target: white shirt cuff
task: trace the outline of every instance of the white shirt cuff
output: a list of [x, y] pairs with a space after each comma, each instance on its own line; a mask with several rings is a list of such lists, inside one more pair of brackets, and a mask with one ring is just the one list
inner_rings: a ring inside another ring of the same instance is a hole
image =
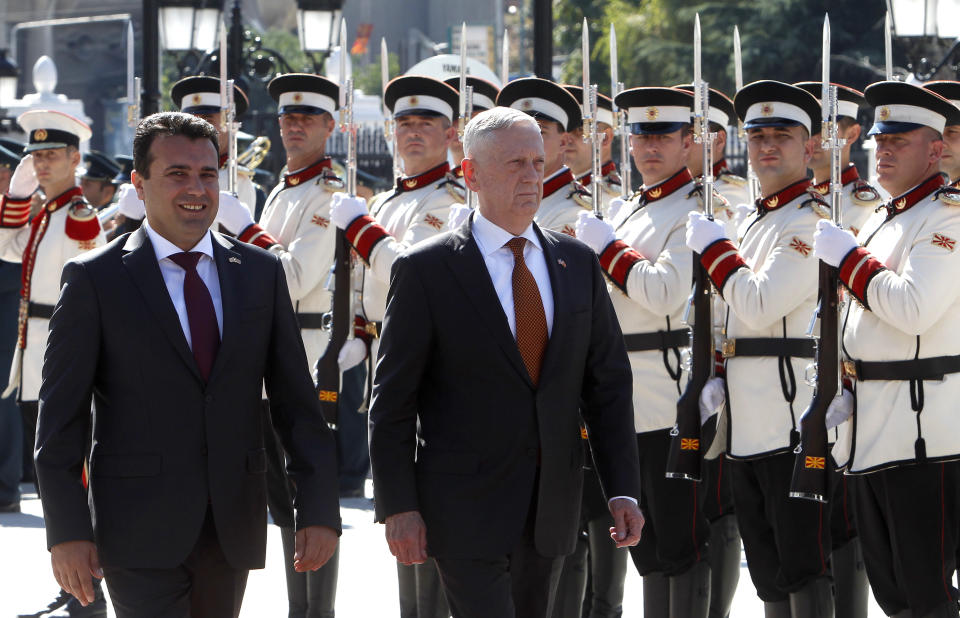
[[626, 499], [632, 502], [636, 505], [638, 505], [638, 503], [637, 499], [629, 496], [616, 496], [614, 497], [613, 497], [608, 500], [608, 504], [614, 500], [619, 499]]

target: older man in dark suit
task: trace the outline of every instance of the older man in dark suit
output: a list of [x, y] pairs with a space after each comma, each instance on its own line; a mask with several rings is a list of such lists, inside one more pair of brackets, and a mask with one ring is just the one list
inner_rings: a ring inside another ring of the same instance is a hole
[[[41, 387], [36, 461], [54, 573], [62, 587], [85, 603], [92, 600], [91, 575], [105, 577], [118, 616], [238, 616], [248, 569], [263, 568], [266, 536], [266, 466], [261, 413], [261, 383], [266, 385], [274, 424], [289, 456], [288, 472], [297, 489], [297, 570], [317, 569], [334, 553], [340, 528], [334, 444], [320, 414], [281, 264], [276, 256], [209, 231], [219, 204], [217, 130], [200, 118], [168, 112], [143, 119], [135, 134], [133, 183], [147, 210], [143, 228], [65, 265], [60, 298], [52, 318]], [[90, 462], [89, 496], [80, 481], [85, 456]], [[83, 452], [92, 424], [93, 449]]]
[[388, 545], [398, 560], [409, 565], [434, 555], [455, 617], [548, 617], [563, 556], [573, 550], [577, 532], [584, 452], [579, 429], [582, 414], [615, 524], [610, 534], [619, 547], [636, 544], [644, 520], [635, 502], [640, 492], [631, 400], [631, 374], [622, 337], [596, 257], [586, 246], [564, 235], [542, 230], [532, 223], [542, 195], [544, 153], [539, 128], [531, 117], [514, 109], [496, 108], [474, 117], [465, 132], [464, 178], [479, 197], [479, 208], [461, 228], [409, 249], [394, 265], [371, 412], [371, 445], [377, 520], [385, 522]]

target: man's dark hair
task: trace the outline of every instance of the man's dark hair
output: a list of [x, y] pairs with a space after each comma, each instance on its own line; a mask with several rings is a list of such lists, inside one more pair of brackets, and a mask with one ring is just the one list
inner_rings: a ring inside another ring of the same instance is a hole
[[181, 135], [191, 139], [207, 139], [213, 144], [219, 158], [219, 138], [217, 129], [210, 123], [196, 116], [180, 112], [163, 112], [150, 115], [143, 119], [137, 126], [133, 144], [133, 163], [134, 169], [142, 178], [149, 178], [149, 167], [152, 161], [150, 149], [155, 138], [159, 135], [175, 136]]

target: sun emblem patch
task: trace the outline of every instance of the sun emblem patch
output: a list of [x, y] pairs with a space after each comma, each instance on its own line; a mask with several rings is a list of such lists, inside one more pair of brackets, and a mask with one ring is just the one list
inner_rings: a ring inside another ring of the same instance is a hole
[[647, 192], [646, 198], [654, 200], [660, 198], [662, 191], [662, 187], [657, 187]]
[[431, 214], [427, 214], [424, 219], [424, 223], [438, 230], [442, 229], [444, 222], [437, 217]]
[[288, 176], [288, 181], [291, 186], [295, 186], [299, 184], [301, 179], [297, 176], [290, 176], [289, 178]]
[[805, 243], [797, 237], [793, 237], [790, 244], [790, 247], [805, 257], [808, 257], [812, 249], [811, 246]]
[[765, 201], [764, 206], [768, 209], [773, 209], [777, 207], [779, 203], [779, 196], [775, 196]]
[[656, 106], [647, 108], [645, 116], [648, 121], [655, 121], [659, 116], [659, 110]]
[[805, 456], [805, 468], [812, 469], [825, 469], [825, 457]]
[[951, 252], [953, 252], [955, 248], [956, 244], [955, 240], [942, 234], [935, 233], [932, 240], [932, 244], [939, 247], [946, 249]]
[[408, 189], [412, 189], [416, 187], [417, 185], [417, 180], [415, 179], [410, 179], [403, 182], [404, 186]]
[[772, 116], [774, 111], [774, 106], [770, 103], [762, 103], [760, 110], [760, 115], [767, 117]]
[[691, 438], [681, 438], [681, 450], [699, 450], [699, 440]]
[[34, 132], [34, 137], [35, 141], [39, 141], [41, 142], [46, 140], [48, 136], [47, 130], [43, 129], [39, 129]]
[[905, 208], [906, 206], [907, 201], [906, 197], [899, 199], [894, 205], [895, 210], [901, 210]]
[[321, 227], [326, 228], [328, 227], [329, 221], [328, 219], [324, 218], [319, 215], [314, 215], [311, 220], [311, 222]]
[[576, 237], [575, 229], [571, 226], [569, 225], [564, 225], [562, 229], [560, 230], [562, 233], [572, 237]]

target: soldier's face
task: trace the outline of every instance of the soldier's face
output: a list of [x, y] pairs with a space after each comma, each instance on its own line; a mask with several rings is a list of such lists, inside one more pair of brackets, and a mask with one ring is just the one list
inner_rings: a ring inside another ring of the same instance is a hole
[[152, 228], [162, 236], [186, 252], [196, 245], [212, 224], [218, 209], [219, 188], [217, 151], [209, 139], [192, 139], [182, 135], [158, 135], [150, 146], [150, 159], [149, 179], [134, 171], [132, 182], [145, 206], [147, 218]]
[[533, 219], [541, 201], [545, 164], [543, 141], [539, 131], [531, 125], [524, 123], [494, 132], [479, 149], [463, 162], [464, 176], [469, 188], [477, 192], [480, 212], [488, 219], [503, 228], [517, 234], [522, 233]]
[[692, 134], [679, 130], [672, 133], [631, 135], [631, 144], [635, 165], [642, 176], [645, 185], [649, 186], [660, 182], [670, 177], [686, 165], [689, 156], [692, 149]]
[[788, 127], [767, 127], [748, 129], [748, 152], [751, 163], [767, 194], [784, 187], [787, 183], [804, 177], [812, 155], [813, 144], [804, 127], [798, 126]]
[[960, 126], [948, 126], [944, 129], [943, 136], [943, 151], [940, 163], [940, 170], [949, 175], [951, 182], [960, 176]]
[[578, 127], [569, 133], [571, 139], [567, 140], [564, 149], [564, 164], [568, 166], [575, 175], [580, 175], [590, 170], [592, 166], [592, 146], [590, 142], [585, 142], [583, 138], [583, 131], [582, 127]]
[[109, 202], [113, 197], [116, 188], [111, 183], [100, 180], [96, 180], [88, 178], [82, 178], [80, 185], [85, 199], [92, 205], [99, 208]]
[[922, 127], [905, 133], [885, 134], [875, 135], [876, 147], [876, 168], [878, 181], [881, 186], [894, 196], [898, 195], [924, 180], [939, 168], [939, 163], [944, 147], [944, 143], [933, 129]]
[[563, 130], [559, 123], [552, 121], [538, 119], [537, 122], [540, 127], [545, 158], [545, 175], [549, 176], [558, 170], [564, 163], [565, 152], [570, 146], [574, 139], [574, 135]]
[[404, 164], [404, 169], [408, 175], [415, 175], [428, 170], [445, 161], [448, 148], [456, 137], [457, 131], [444, 117], [436, 116], [405, 115], [398, 118], [396, 131], [398, 150]]
[[72, 183], [75, 170], [81, 159], [79, 151], [75, 149], [59, 148], [33, 151], [33, 163], [39, 185], [49, 191], [48, 187], [57, 187], [68, 182]]
[[213, 114], [194, 114], [198, 117], [213, 125], [218, 131], [218, 139], [220, 152], [227, 153], [228, 149], [229, 133], [223, 129], [221, 119], [222, 121], [222, 113], [215, 113]]
[[310, 164], [324, 155], [326, 142], [335, 125], [333, 118], [329, 113], [314, 114], [288, 113], [280, 115], [279, 122], [281, 138], [291, 171]]

